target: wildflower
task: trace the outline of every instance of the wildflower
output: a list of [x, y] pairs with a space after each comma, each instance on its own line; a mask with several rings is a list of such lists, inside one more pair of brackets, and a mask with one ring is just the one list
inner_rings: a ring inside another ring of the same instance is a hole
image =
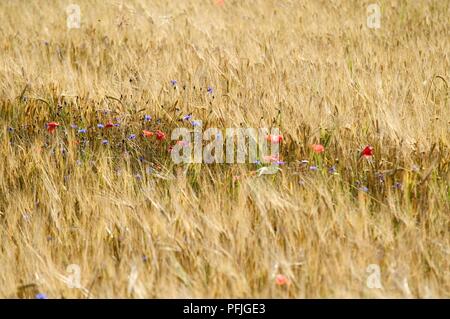
[[372, 156], [373, 156], [373, 150], [374, 150], [372, 146], [368, 145], [363, 149], [363, 151], [361, 153], [360, 157], [364, 156], [364, 157], [368, 158]]
[[48, 299], [48, 298], [45, 294], [41, 293], [37, 293], [39, 294], [36, 294], [35, 298], [38, 299]]
[[104, 141], [103, 139], [101, 143], [104, 145], [106, 145], [110, 142], [106, 139], [104, 139]]
[[87, 129], [80, 129], [79, 128], [78, 133], [83, 134], [87, 132]]
[[313, 171], [317, 171], [318, 169], [318, 167], [313, 165], [314, 166], [310, 166], [309, 169], [309, 170]]
[[393, 186], [395, 189], [400, 190], [402, 188], [402, 184], [398, 182], [395, 182]]
[[274, 163], [277, 165], [284, 165], [285, 163], [286, 162], [282, 161], [279, 160]]
[[333, 166], [329, 168], [328, 171], [330, 174], [335, 174], [336, 172], [337, 171], [335, 166]]
[[379, 171], [376, 175], [376, 176], [378, 179], [380, 183], [384, 183], [385, 179], [384, 174], [380, 172]]
[[275, 281], [276, 285], [281, 286], [287, 285], [288, 281], [286, 277], [287, 276], [281, 275], [283, 274], [278, 274], [277, 276], [276, 274]]
[[145, 115], [144, 118], [145, 121], [149, 121], [153, 118], [149, 115]]
[[8, 132], [10, 132], [10, 133], [14, 131], [14, 128], [10, 127], [8, 127]]
[[105, 128], [111, 128], [115, 125], [111, 122], [107, 122], [105, 126]]
[[103, 124], [99, 123], [98, 125], [97, 123], [97, 127], [101, 129], [103, 129], [105, 126]]
[[115, 122], [114, 127], [120, 127], [120, 123], [116, 123]]
[[79, 127], [75, 124], [71, 124], [70, 126], [72, 129], [76, 129]]
[[136, 179], [141, 180], [142, 178], [143, 177], [139, 174], [137, 174], [135, 175]]
[[307, 160], [301, 160], [301, 162], [300, 163], [304, 165], [308, 164], [310, 162]]
[[272, 143], [278, 143], [282, 142], [283, 138], [282, 135], [268, 135], [267, 138], [268, 141]]
[[214, 93], [213, 92], [213, 88], [209, 86], [207, 89], [207, 92], [210, 94]]
[[191, 122], [192, 126], [196, 127], [197, 126], [201, 126], [201, 121], [200, 121], [195, 120]]
[[135, 134], [132, 134], [128, 136], [128, 139], [133, 140], [137, 137], [136, 136]]
[[320, 153], [324, 152], [325, 149], [323, 145], [319, 144], [312, 144], [311, 146], [314, 152], [316, 153]]
[[185, 116], [184, 115], [183, 120], [187, 121], [191, 119], [193, 117], [191, 116], [193, 115], [189, 114]]
[[53, 133], [58, 126], [60, 126], [60, 124], [56, 122], [50, 122], [46, 124], [48, 132], [51, 133]]
[[172, 86], [176, 86], [177, 85], [177, 81], [176, 80], [172, 80], [170, 81], [172, 85]]
[[163, 141], [166, 137], [165, 133], [161, 132], [163, 131], [158, 130], [154, 133], [156, 133], [156, 138], [161, 141], [162, 139]]
[[365, 192], [367, 193], [369, 189], [365, 186], [361, 186], [359, 189], [360, 191]]
[[145, 137], [149, 138], [153, 136], [154, 134], [153, 132], [146, 130], [141, 131], [143, 132], [144, 137]]

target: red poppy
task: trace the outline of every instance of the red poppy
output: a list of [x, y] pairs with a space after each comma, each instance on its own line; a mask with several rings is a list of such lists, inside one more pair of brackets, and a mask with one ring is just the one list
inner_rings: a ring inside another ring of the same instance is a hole
[[149, 138], [153, 136], [154, 134], [153, 132], [146, 130], [141, 131], [143, 132], [144, 137], [148, 137]]
[[158, 130], [154, 133], [156, 133], [156, 138], [159, 140], [164, 140], [166, 137], [165, 133], [161, 132], [163, 131]]
[[58, 126], [60, 126], [60, 124], [56, 122], [50, 122], [46, 124], [47, 128], [47, 129], [49, 133], [53, 133]]
[[374, 150], [372, 146], [368, 145], [363, 149], [362, 153], [361, 151], [361, 156], [368, 157], [369, 157], [373, 156], [373, 152]]
[[278, 274], [275, 279], [275, 283], [280, 286], [286, 285], [288, 282], [287, 278], [285, 278], [287, 277], [281, 274]]
[[111, 128], [115, 125], [111, 122], [108, 122], [105, 124], [105, 128]]
[[283, 136], [281, 135], [268, 135], [266, 139], [272, 143], [278, 143], [282, 142], [283, 138]]
[[311, 146], [314, 152], [316, 153], [320, 153], [324, 152], [325, 148], [323, 145], [319, 144], [312, 144]]

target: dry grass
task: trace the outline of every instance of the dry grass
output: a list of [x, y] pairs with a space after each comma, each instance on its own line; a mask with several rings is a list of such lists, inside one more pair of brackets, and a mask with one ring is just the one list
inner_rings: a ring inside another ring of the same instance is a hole
[[[115, 297], [450, 297], [450, 208], [449, 169], [450, 154], [449, 103], [449, 1], [379, 1], [382, 13], [381, 30], [366, 28], [366, 1], [225, 0], [223, 8], [210, 1], [96, 1], [80, 0], [82, 28], [66, 29], [65, 1], [0, 1], [0, 8], [0, 297], [33, 297], [38, 291], [54, 298]], [[212, 128], [278, 126], [284, 135], [282, 172], [271, 176], [255, 176], [256, 165], [173, 165], [165, 145], [143, 139], [127, 140], [129, 133], [139, 134], [143, 126], [168, 132], [183, 124], [178, 119], [189, 112]], [[70, 289], [64, 281], [68, 264], [80, 265], [82, 289]], [[369, 289], [366, 285], [369, 264], [380, 265], [383, 289]], [[368, 143], [375, 147], [374, 161], [358, 160], [358, 151]], [[122, 126], [106, 133], [95, 126], [117, 117]], [[314, 157], [308, 145], [320, 142], [326, 146], [325, 154]], [[288, 286], [275, 286], [273, 274], [282, 273], [290, 280]], [[44, 123], [58, 120], [62, 125], [55, 134], [48, 134]], [[315, 173], [297, 163], [306, 158], [321, 168]], [[83, 139], [69, 126], [72, 122], [89, 129]], [[338, 174], [332, 176], [326, 169], [335, 164]], [[150, 124], [143, 123], [143, 114], [153, 115]], [[214, 98], [205, 92], [208, 86], [214, 87]], [[129, 277], [136, 278], [134, 288], [129, 290]], [[103, 138], [109, 138], [110, 146], [100, 145]], [[358, 185], [368, 186], [368, 193], [358, 190]], [[171, 79], [178, 80], [177, 89], [171, 88]], [[377, 176], [384, 173], [384, 184]], [[392, 186], [401, 182], [401, 190]]]

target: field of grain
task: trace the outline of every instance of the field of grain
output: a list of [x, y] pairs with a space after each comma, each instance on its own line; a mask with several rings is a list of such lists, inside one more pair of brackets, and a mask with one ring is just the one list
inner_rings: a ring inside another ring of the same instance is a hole
[[[295, 298], [410, 298], [450, 298], [450, 88], [450, 2], [441, 0], [377, 1], [382, 14], [380, 28], [367, 27], [368, 7], [373, 1], [299, 0], [59, 1], [1, 0], [0, 11], [0, 298], [217, 298], [240, 297]], [[171, 131], [178, 127], [192, 127], [190, 119], [203, 121], [203, 128], [278, 127], [282, 135], [280, 172], [259, 176], [261, 164], [174, 164], [169, 153]], [[72, 12], [66, 8], [72, 2], [80, 7], [80, 28], [67, 27]], [[143, 137], [142, 130], [165, 132], [165, 139]], [[372, 156], [359, 156], [366, 145], [374, 148]], [[323, 152], [314, 152], [313, 144], [325, 146]]]

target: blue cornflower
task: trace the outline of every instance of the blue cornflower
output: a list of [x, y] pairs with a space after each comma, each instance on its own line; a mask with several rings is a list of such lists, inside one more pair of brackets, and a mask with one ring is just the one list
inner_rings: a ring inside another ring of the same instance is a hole
[[213, 88], [209, 86], [207, 89], [207, 92], [211, 94], [213, 93]]
[[190, 114], [185, 116], [184, 115], [183, 120], [187, 121], [191, 119], [192, 117], [192, 115]]
[[101, 143], [104, 145], [106, 145], [110, 142], [106, 139], [104, 139], [104, 141], [103, 139]]
[[200, 121], [195, 120], [191, 122], [192, 126], [196, 127], [197, 126], [201, 126], [201, 121]]
[[402, 188], [402, 184], [398, 182], [395, 182], [393, 186], [394, 188], [398, 190]]
[[130, 134], [132, 135], [129, 135], [128, 139], [132, 140], [136, 138], [136, 135], [134, 134]]
[[283, 161], [276, 161], [275, 164], [280, 165], [282, 165], [286, 163]]
[[172, 86], [176, 86], [177, 85], [177, 81], [176, 80], [172, 80], [170, 81], [172, 85]]
[[365, 186], [361, 186], [359, 189], [359, 190], [364, 192], [368, 192], [369, 189]]
[[261, 164], [261, 161], [260, 160], [256, 160], [254, 163], [254, 164], [259, 165]]
[[317, 171], [318, 170], [317, 166], [313, 166], [315, 165], [311, 166], [310, 165], [309, 170], [313, 171]]
[[70, 127], [74, 129], [77, 129], [79, 127], [75, 124], [71, 124]]
[[98, 126], [97, 127], [101, 129], [105, 128], [104, 127], [104, 125], [100, 123], [96, 125]]
[[380, 183], [384, 183], [385, 179], [384, 175], [381, 173], [377, 173], [376, 176], [378, 179]]
[[145, 121], [149, 121], [153, 118], [149, 115], [145, 115], [144, 118]]
[[83, 134], [87, 132], [87, 129], [80, 129], [79, 128], [78, 133]]
[[335, 166], [333, 166], [329, 168], [328, 171], [330, 174], [335, 174], [336, 172], [337, 171]]
[[120, 127], [120, 123], [116, 123], [112, 125], [114, 125], [114, 127]]
[[48, 298], [45, 294], [41, 293], [37, 293], [39, 294], [36, 294], [35, 298], [38, 299], [48, 299]]

